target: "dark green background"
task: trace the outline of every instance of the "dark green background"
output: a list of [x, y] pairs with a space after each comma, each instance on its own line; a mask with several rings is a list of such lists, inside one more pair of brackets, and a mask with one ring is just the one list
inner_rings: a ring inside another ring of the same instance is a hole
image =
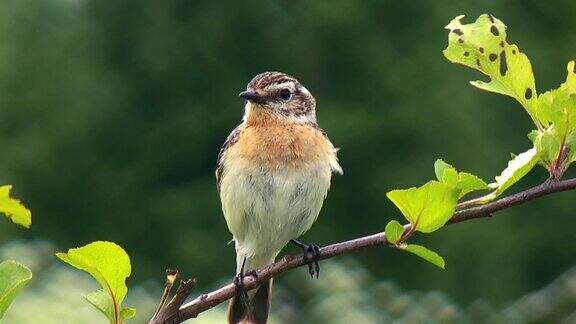
[[[132, 284], [155, 277], [160, 281], [165, 267], [178, 267], [184, 274], [197, 276], [205, 288], [225, 277], [231, 277], [235, 267], [230, 237], [222, 216], [214, 178], [215, 158], [226, 136], [240, 121], [243, 105], [237, 94], [255, 74], [269, 70], [283, 71], [298, 78], [318, 99], [318, 121], [340, 149], [339, 156], [346, 174], [335, 179], [318, 222], [302, 240], [324, 244], [382, 231], [388, 220], [403, 218], [384, 195], [388, 190], [419, 185], [433, 177], [433, 162], [437, 157], [490, 180], [504, 168], [511, 154], [529, 149], [530, 119], [512, 99], [473, 88], [467, 82], [481, 77], [477, 72], [449, 63], [440, 53], [448, 41], [443, 27], [455, 16], [466, 13], [468, 23], [482, 13], [491, 13], [508, 24], [508, 41], [518, 44], [531, 59], [540, 91], [555, 87], [565, 79], [565, 67], [576, 51], [576, 1], [338, 1], [42, 0], [4, 0], [0, 14], [0, 183], [14, 184], [15, 194], [31, 208], [34, 216], [32, 229], [23, 230], [0, 218], [1, 241], [41, 238], [54, 242], [63, 250], [97, 240], [112, 240], [123, 246], [131, 256], [133, 268]], [[574, 193], [562, 193], [499, 213], [494, 219], [468, 222], [414, 238], [441, 253], [448, 262], [444, 272], [413, 257], [386, 249], [372, 249], [354, 255], [377, 279], [393, 281], [404, 289], [443, 290], [461, 306], [482, 297], [499, 306], [547, 283], [572, 266], [576, 250]], [[510, 190], [519, 190], [547, 177], [544, 169], [537, 168], [532, 176]]]

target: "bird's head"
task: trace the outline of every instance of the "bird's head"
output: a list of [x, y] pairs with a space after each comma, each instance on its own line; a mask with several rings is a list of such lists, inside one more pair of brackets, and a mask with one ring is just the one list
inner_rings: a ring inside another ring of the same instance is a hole
[[247, 100], [245, 119], [263, 114], [291, 122], [316, 122], [315, 107], [315, 100], [309, 91], [294, 78], [283, 73], [277, 72], [266, 72], [257, 75], [247, 84], [247, 90], [240, 93], [239, 96]]

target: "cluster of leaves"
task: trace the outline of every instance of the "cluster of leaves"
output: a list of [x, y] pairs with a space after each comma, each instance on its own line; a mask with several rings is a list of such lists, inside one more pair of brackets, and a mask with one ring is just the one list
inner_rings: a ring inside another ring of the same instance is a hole
[[[512, 97], [522, 105], [537, 128], [528, 134], [533, 143], [533, 147], [513, 158], [493, 183], [488, 184], [473, 174], [458, 171], [452, 166], [441, 160], [437, 160], [434, 167], [437, 180], [432, 180], [420, 187], [401, 190], [394, 190], [387, 193], [388, 198], [395, 204], [410, 224], [403, 226], [396, 221], [389, 222], [385, 230], [386, 239], [393, 247], [411, 252], [443, 268], [445, 264], [443, 259], [436, 253], [422, 246], [407, 244], [406, 240], [416, 231], [430, 233], [443, 227], [450, 219], [457, 208], [487, 203], [495, 199], [530, 172], [537, 163], [548, 169], [551, 179], [559, 179], [571, 163], [576, 161], [576, 70], [574, 61], [568, 62], [568, 75], [566, 81], [556, 89], [541, 94], [537, 93], [533, 71], [530, 61], [526, 55], [520, 51], [517, 45], [508, 43], [506, 27], [500, 20], [490, 15], [483, 14], [472, 24], [462, 24], [463, 15], [456, 17], [445, 27], [449, 31], [448, 46], [443, 53], [449, 61], [476, 69], [489, 77], [489, 81], [470, 81], [472, 85], [478, 88]], [[486, 195], [458, 203], [464, 196], [474, 192], [490, 190]]]
[[[103, 288], [92, 293], [84, 295], [85, 299], [106, 315], [111, 324], [119, 324], [135, 315], [135, 309], [122, 307], [122, 302], [127, 293], [127, 287], [125, 281], [131, 272], [130, 260], [126, 252], [119, 246], [111, 242], [98, 241], [79, 248], [71, 249], [66, 253], [57, 253], [57, 257], [76, 268], [89, 272], [100, 284]], [[32, 272], [28, 267], [12, 260], [7, 260], [0, 263], [0, 320], [15, 297], [32, 279]], [[24, 227], [29, 228], [31, 224], [31, 212], [20, 201], [10, 197], [11, 185], [0, 186], [0, 212], [9, 218], [15, 223]]]
[[[0, 319], [1, 319], [13, 300], [21, 289], [29, 283], [32, 278], [32, 273], [28, 267], [12, 260], [7, 260], [0, 263]], [[10, 219], [15, 223], [24, 227], [29, 228], [31, 224], [31, 213], [20, 201], [10, 197], [10, 193], [12, 186], [8, 185], [0, 186], [0, 212]]]
[[477, 81], [472, 81], [471, 84], [481, 89], [506, 95], [515, 99], [521, 104], [532, 120], [536, 128], [527, 135], [532, 141], [536, 151], [531, 161], [532, 166], [537, 163], [545, 167], [549, 172], [551, 177], [557, 179], [561, 177], [570, 164], [576, 160], [576, 78], [575, 61], [570, 61], [567, 66], [567, 79], [556, 89], [538, 94], [531, 64], [527, 56], [519, 50], [517, 45], [508, 43], [506, 37], [506, 27], [500, 20], [489, 15], [482, 15], [473, 24], [462, 24], [462, 16], [456, 17], [446, 27], [449, 31], [449, 46], [443, 51], [446, 58], [452, 62], [462, 64], [480, 71], [491, 78], [489, 82]]

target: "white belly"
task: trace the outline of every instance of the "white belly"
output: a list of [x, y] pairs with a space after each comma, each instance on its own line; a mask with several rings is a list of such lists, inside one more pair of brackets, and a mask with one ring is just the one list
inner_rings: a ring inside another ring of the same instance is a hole
[[221, 184], [221, 197], [223, 210], [228, 226], [234, 237], [238, 251], [248, 258], [260, 257], [273, 258], [291, 239], [299, 236], [309, 229], [318, 216], [330, 185], [331, 171], [330, 163], [322, 161], [312, 165], [308, 165], [296, 171], [287, 169], [267, 169], [244, 165], [229, 165]]

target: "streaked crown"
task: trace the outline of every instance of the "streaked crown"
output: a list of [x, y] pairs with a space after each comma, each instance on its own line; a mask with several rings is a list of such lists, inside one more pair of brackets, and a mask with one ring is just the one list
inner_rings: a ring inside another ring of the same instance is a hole
[[305, 122], [310, 121], [316, 122], [315, 107], [316, 103], [314, 98], [309, 91], [294, 78], [286, 74], [278, 72], [267, 72], [256, 75], [247, 85], [247, 91], [240, 93], [240, 96], [248, 100], [247, 115], [250, 109], [270, 109], [273, 113], [281, 118], [288, 118], [297, 121], [301, 121]]

